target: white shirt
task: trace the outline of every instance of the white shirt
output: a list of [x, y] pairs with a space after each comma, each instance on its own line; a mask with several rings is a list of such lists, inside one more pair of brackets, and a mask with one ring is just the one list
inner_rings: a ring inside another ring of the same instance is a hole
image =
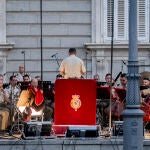
[[69, 57], [65, 58], [62, 62], [60, 66], [59, 71], [64, 73], [65, 74], [64, 77], [65, 79], [72, 78], [81, 78], [81, 74], [82, 75], [86, 73], [86, 71], [83, 61], [81, 59], [74, 55], [70, 55]]

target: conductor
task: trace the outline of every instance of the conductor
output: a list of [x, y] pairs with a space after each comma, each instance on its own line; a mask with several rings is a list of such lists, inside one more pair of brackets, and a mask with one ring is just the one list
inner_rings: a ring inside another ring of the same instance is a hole
[[86, 70], [83, 62], [80, 58], [76, 56], [76, 49], [74, 48], [70, 48], [69, 51], [69, 56], [63, 60], [61, 64], [59, 69], [60, 73], [60, 75], [64, 76], [65, 79], [76, 78], [78, 79], [82, 77], [82, 75], [85, 75], [86, 74]]

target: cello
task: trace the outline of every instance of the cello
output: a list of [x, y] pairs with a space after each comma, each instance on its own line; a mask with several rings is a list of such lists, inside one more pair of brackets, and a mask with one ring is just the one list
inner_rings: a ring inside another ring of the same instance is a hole
[[[110, 91], [111, 97], [112, 103], [111, 101], [111, 106], [110, 106], [105, 109], [105, 113], [109, 115], [110, 110], [111, 108], [111, 114], [115, 119], [116, 117], [118, 121], [119, 120], [121, 119], [121, 114], [122, 112], [125, 108], [125, 102], [124, 104], [126, 95], [126, 90], [124, 89], [119, 88], [115, 88], [113, 87]], [[112, 86], [114, 86], [114, 85], [120, 76], [121, 76], [122, 72], [122, 71], [120, 72], [119, 73], [114, 80], [114, 83], [113, 81]], [[122, 92], [121, 93], [121, 94], [118, 93]], [[122, 97], [121, 95], [122, 93]]]

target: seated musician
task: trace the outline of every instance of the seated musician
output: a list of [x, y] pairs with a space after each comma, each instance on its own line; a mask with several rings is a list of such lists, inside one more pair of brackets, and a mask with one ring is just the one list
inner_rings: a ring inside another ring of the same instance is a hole
[[8, 86], [5, 88], [7, 96], [8, 96], [10, 100], [12, 105], [16, 105], [17, 102], [20, 95], [20, 88], [17, 84], [17, 79], [15, 75], [11, 75], [13, 76], [10, 76], [9, 86]]
[[18, 101], [20, 94], [20, 90], [21, 92], [20, 87], [17, 83], [17, 79], [15, 75], [12, 75], [11, 77], [10, 75], [9, 84], [5, 89], [7, 96], [8, 96], [11, 103], [10, 104], [10, 109], [11, 107], [10, 111], [11, 109], [10, 115], [11, 113], [10, 117], [11, 115], [10, 119], [10, 123], [11, 125], [14, 120], [15, 112], [16, 114], [15, 108]]
[[97, 82], [100, 81], [100, 78], [98, 74], [95, 74], [93, 77], [93, 79], [97, 81]]
[[[43, 93], [38, 86], [38, 80], [34, 78], [34, 79], [31, 80], [31, 86], [28, 87], [27, 90], [24, 90], [21, 92], [19, 100], [17, 104], [17, 107], [26, 106], [26, 108], [30, 108], [30, 107], [34, 109], [35, 111], [39, 111], [43, 109], [44, 105], [44, 102]], [[30, 111], [26, 113], [30, 113], [28, 114], [31, 115], [31, 109], [27, 109]]]
[[26, 73], [23, 77], [23, 82], [30, 82], [31, 80], [29, 75], [27, 74]]
[[18, 108], [20, 106], [32, 106], [34, 102], [37, 106], [42, 104], [44, 99], [43, 96], [42, 92], [38, 87], [38, 80], [34, 78], [33, 80], [32, 78], [31, 84], [32, 85], [28, 87], [27, 90], [23, 90], [21, 93], [19, 100], [17, 104]]
[[109, 87], [111, 85], [112, 81], [112, 75], [109, 73], [108, 72], [105, 76], [105, 78], [106, 84], [103, 86], [108, 86]]
[[[143, 82], [142, 86], [143, 90], [142, 88], [141, 93], [142, 98], [145, 98], [143, 99], [146, 103], [150, 96], [150, 82], [149, 78], [143, 78]], [[144, 89], [144, 87], [145, 87], [145, 88]]]
[[[115, 89], [115, 85], [114, 83], [116, 82], [113, 82], [111, 74], [107, 73], [105, 77], [106, 83], [104, 86], [106, 86], [110, 87], [112, 83], [111, 99], [111, 105], [110, 107], [109, 102], [107, 102], [108, 106], [107, 104], [105, 109], [104, 107], [104, 113], [105, 111], [106, 115], [109, 115], [110, 111], [111, 108], [112, 121], [113, 120], [117, 120], [115, 119], [119, 120], [123, 118], [120, 118], [123, 116], [120, 116], [122, 111], [124, 110], [124, 103], [122, 103]], [[127, 81], [127, 80], [124, 81], [123, 79], [127, 78], [126, 77], [124, 73], [121, 78], [120, 76], [120, 83], [121, 81], [122, 85], [120, 85], [120, 89], [121, 88], [124, 86], [125, 88]]]
[[1, 119], [0, 126], [0, 130], [6, 130], [10, 122], [9, 123], [9, 118], [10, 110], [8, 106], [9, 103], [10, 105], [10, 101], [4, 89], [3, 88], [3, 82], [4, 81], [0, 80], [0, 113]]
[[122, 88], [126, 89], [127, 87], [127, 80], [126, 73], [122, 73], [120, 77], [120, 84], [117, 85], [118, 88]]
[[145, 113], [143, 117], [144, 127], [147, 131], [147, 129], [150, 130], [150, 82], [149, 78], [143, 78], [142, 81], [142, 85], [140, 86], [141, 98], [141, 108], [144, 112]]

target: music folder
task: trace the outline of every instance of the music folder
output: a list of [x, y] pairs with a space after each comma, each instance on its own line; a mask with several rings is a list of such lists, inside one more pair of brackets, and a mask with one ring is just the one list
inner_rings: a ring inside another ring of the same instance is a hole
[[97, 94], [97, 99], [110, 99], [110, 87], [106, 86], [100, 86], [98, 87], [97, 88], [97, 93], [96, 96]]

